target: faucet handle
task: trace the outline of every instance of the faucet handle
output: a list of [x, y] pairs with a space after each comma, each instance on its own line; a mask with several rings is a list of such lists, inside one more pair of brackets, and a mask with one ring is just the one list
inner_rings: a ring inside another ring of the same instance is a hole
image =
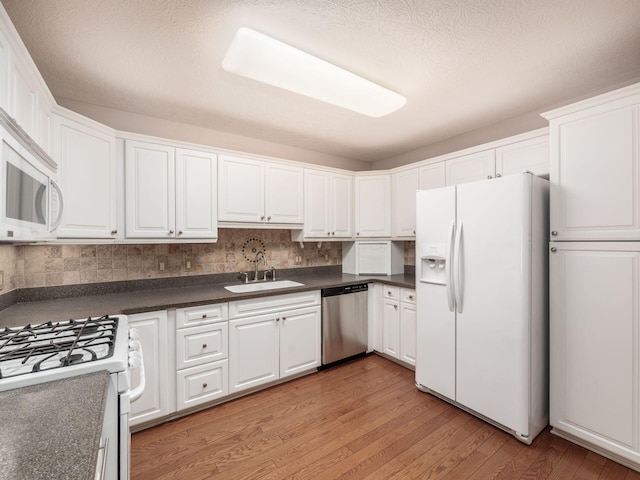
[[249, 282], [248, 281], [249, 276], [248, 272], [240, 272], [240, 275], [244, 276], [244, 282], [245, 284]]
[[275, 281], [276, 279], [276, 271], [275, 267], [272, 266], [270, 270], [272, 279], [272, 281]]

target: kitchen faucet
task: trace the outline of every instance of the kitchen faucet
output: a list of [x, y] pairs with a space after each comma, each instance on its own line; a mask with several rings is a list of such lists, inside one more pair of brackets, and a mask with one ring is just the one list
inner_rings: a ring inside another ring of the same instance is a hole
[[256, 282], [259, 280], [258, 277], [258, 264], [260, 260], [260, 255], [262, 255], [262, 259], [265, 266], [267, 265], [266, 255], [265, 257], [264, 251], [260, 250], [256, 253], [256, 255], [254, 261], [255, 267], [254, 282]]

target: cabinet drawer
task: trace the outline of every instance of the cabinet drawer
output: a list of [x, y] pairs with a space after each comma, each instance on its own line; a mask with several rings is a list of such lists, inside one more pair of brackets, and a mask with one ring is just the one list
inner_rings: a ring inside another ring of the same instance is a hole
[[178, 411], [214, 400], [228, 395], [228, 359], [219, 361], [178, 371], [177, 374], [177, 409]]
[[416, 295], [415, 290], [411, 289], [401, 288], [400, 291], [400, 299], [402, 302], [415, 304], [416, 302]]
[[219, 304], [198, 306], [194, 307], [182, 308], [176, 310], [176, 328], [180, 329], [181, 328], [212, 323], [227, 320], [228, 318], [228, 303], [221, 303]]
[[177, 369], [189, 367], [227, 358], [228, 354], [228, 322], [221, 322], [211, 325], [205, 325], [176, 331], [176, 359]]
[[383, 285], [383, 298], [392, 299], [400, 299], [400, 289], [397, 287], [385, 285]]
[[312, 306], [320, 304], [320, 291], [306, 292], [291, 294], [263, 297], [237, 301], [229, 302], [229, 318], [233, 319], [265, 314], [281, 312], [287, 310]]

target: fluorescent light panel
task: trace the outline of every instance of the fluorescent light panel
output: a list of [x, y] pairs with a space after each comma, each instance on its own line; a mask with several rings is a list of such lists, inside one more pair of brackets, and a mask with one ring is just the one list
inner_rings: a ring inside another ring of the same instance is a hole
[[381, 117], [399, 109], [406, 103], [406, 98], [399, 94], [298, 49], [246, 27], [242, 27], [237, 32], [221, 64], [224, 70], [344, 108], [372, 117]]

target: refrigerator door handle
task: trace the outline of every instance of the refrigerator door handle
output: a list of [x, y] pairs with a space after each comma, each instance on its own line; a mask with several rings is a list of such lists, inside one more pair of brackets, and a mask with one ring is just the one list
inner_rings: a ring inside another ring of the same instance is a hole
[[449, 311], [454, 312], [455, 308], [455, 301], [453, 288], [452, 267], [454, 247], [453, 243], [454, 241], [455, 222], [451, 221], [446, 245], [445, 260], [445, 285]]
[[462, 220], [460, 220], [459, 225], [456, 232], [454, 248], [455, 262], [453, 274], [455, 293], [456, 304], [458, 313], [462, 313], [463, 309], [463, 293], [462, 289], [463, 285], [462, 251], [461, 244], [462, 240], [463, 224]]

